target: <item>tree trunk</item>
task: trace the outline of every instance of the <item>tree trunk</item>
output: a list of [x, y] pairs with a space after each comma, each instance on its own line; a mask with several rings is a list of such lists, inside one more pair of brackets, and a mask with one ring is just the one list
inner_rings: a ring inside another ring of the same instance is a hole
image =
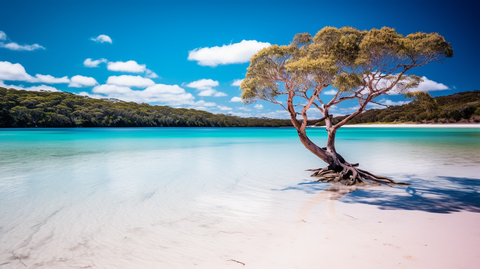
[[302, 143], [308, 150], [328, 164], [333, 163], [333, 159], [332, 156], [327, 154], [325, 150], [319, 147], [314, 143], [310, 140], [306, 134], [305, 130], [297, 130], [299, 138]]
[[339, 172], [344, 169], [343, 168], [342, 164], [346, 162], [345, 161], [342, 156], [341, 156], [336, 152], [335, 145], [335, 140], [336, 130], [332, 128], [331, 128], [327, 130], [328, 134], [327, 141], [326, 150], [327, 154], [331, 156], [333, 160], [329, 165], [330, 169]]
[[390, 184], [399, 184], [388, 178], [380, 176], [377, 176], [355, 167], [359, 164], [353, 164], [346, 162], [342, 156], [336, 152], [335, 145], [335, 137], [337, 129], [344, 124], [332, 126], [331, 117], [328, 113], [327, 109], [323, 112], [325, 116], [326, 128], [328, 135], [327, 144], [325, 148], [320, 148], [308, 138], [306, 131], [307, 117], [306, 112], [307, 106], [302, 111], [303, 121], [301, 125], [296, 118], [297, 113], [295, 111], [293, 104], [294, 91], [289, 91], [289, 96], [287, 100], [288, 111], [293, 125], [296, 129], [300, 140], [302, 143], [308, 150], [328, 164], [325, 168], [309, 170], [316, 172], [311, 176], [316, 176], [320, 177], [319, 181], [324, 181], [328, 182], [333, 180], [343, 182], [347, 185], [353, 185], [359, 183], [363, 183], [365, 179], [379, 183]]
[[366, 180], [389, 185], [409, 185], [405, 183], [398, 183], [386, 177], [375, 175], [367, 171], [357, 168], [358, 163], [353, 164], [346, 161], [341, 155], [336, 152], [335, 145], [335, 141], [336, 129], [332, 128], [326, 130], [328, 133], [327, 144], [325, 148], [321, 148], [319, 147], [309, 139], [304, 129], [297, 130], [299, 138], [302, 143], [308, 150], [328, 164], [326, 168], [308, 170], [316, 172], [311, 176], [316, 176], [320, 177], [319, 181], [323, 181], [328, 182], [333, 181], [342, 182], [348, 185], [352, 185], [362, 183]]

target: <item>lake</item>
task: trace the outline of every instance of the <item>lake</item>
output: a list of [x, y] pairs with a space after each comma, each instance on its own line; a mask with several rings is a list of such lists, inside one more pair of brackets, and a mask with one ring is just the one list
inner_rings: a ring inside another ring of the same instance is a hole
[[[294, 128], [39, 128], [35, 129], [0, 129], [0, 268], [207, 268], [213, 265], [228, 267], [243, 266], [240, 257], [248, 252], [252, 259], [261, 258], [263, 251], [273, 245], [289, 241], [284, 232], [298, 224], [299, 209], [315, 194], [328, 188], [330, 184], [313, 182], [307, 169], [325, 167], [323, 163], [302, 146]], [[480, 213], [480, 128], [341, 128], [337, 135], [336, 148], [348, 162], [359, 162], [362, 169], [400, 181], [411, 183], [409, 187], [372, 187], [346, 194], [337, 203], [367, 205], [382, 210], [417, 211], [443, 215], [458, 212]], [[308, 133], [313, 141], [324, 147], [327, 133], [321, 128], [309, 128]]]

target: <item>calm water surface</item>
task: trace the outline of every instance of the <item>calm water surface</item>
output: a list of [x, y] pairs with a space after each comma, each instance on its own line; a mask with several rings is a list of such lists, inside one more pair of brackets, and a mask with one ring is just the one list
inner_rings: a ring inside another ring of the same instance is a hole
[[[293, 128], [60, 128], [56, 129], [0, 129], [0, 268], [164, 268], [187, 268], [207, 263], [211, 259], [229, 260], [228, 254], [245, 247], [263, 249], [277, 235], [272, 231], [294, 222], [299, 206], [314, 193], [327, 188], [327, 184], [313, 183], [305, 169], [322, 167], [326, 165], [302, 147]], [[344, 128], [337, 134], [337, 149], [349, 162], [359, 162], [362, 168], [401, 181], [412, 183], [411, 187], [382, 187], [356, 191], [342, 198], [341, 202], [373, 204], [384, 210], [420, 210], [439, 213], [448, 213], [463, 210], [480, 212], [480, 128]], [[313, 141], [325, 145], [326, 131], [320, 128], [312, 128], [308, 130]]]

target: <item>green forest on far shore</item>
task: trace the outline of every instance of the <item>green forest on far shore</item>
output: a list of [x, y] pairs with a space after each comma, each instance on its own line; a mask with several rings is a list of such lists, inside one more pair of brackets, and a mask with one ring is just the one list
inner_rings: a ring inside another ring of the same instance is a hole
[[[480, 123], [480, 91], [461, 92], [447, 96], [434, 97], [429, 100], [414, 100], [407, 104], [378, 109], [370, 109], [350, 120], [347, 124], [402, 123], [422, 123], [426, 124], [431, 123]], [[331, 121], [335, 124], [342, 120], [347, 116], [340, 116], [335, 118]], [[319, 126], [325, 125], [325, 120], [315, 124]]]
[[[127, 102], [114, 99], [103, 100], [95, 99], [66, 92], [30, 91], [0, 88], [0, 127], [160, 127], [273, 127], [292, 126], [290, 120], [282, 119], [258, 118], [244, 118], [230, 115], [218, 114], [193, 109], [173, 108], [166, 106], [151, 105], [143, 103]], [[405, 122], [430, 123], [480, 122], [480, 91], [471, 91], [433, 98], [434, 102], [430, 109], [425, 110], [425, 105], [420, 99], [404, 105], [388, 107], [384, 109], [372, 109], [365, 112], [352, 119], [348, 124], [369, 123], [400, 123]], [[320, 122], [313, 120], [308, 124], [322, 125], [325, 121]], [[334, 122], [340, 122], [345, 116], [335, 117]]]
[[116, 99], [100, 100], [65, 92], [30, 91], [0, 88], [0, 127], [270, 127], [293, 126], [289, 120], [262, 118], [244, 118], [192, 109], [174, 108], [163, 106], [151, 105], [144, 103], [126, 102]]

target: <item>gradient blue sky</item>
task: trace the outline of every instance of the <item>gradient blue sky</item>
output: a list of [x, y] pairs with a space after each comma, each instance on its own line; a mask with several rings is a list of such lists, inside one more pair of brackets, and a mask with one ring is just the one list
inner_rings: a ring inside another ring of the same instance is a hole
[[[245, 60], [250, 52], [264, 43], [287, 45], [296, 33], [308, 32], [313, 35], [325, 26], [352, 26], [362, 30], [386, 26], [395, 28], [404, 35], [414, 32], [439, 32], [454, 48], [454, 57], [441, 63], [435, 63], [415, 69], [410, 73], [427, 77], [428, 81], [422, 89], [429, 90], [433, 96], [446, 95], [462, 91], [478, 90], [479, 67], [480, 57], [476, 49], [480, 42], [478, 32], [480, 5], [477, 1], [245, 1], [238, 2], [220, 1], [53, 1], [0, 1], [0, 85], [14, 86], [32, 90], [47, 86], [62, 91], [123, 99], [175, 107], [196, 108], [218, 113], [229, 113], [242, 116], [286, 117], [285, 113], [276, 105], [261, 101], [256, 105], [243, 106], [242, 102], [232, 102], [232, 98], [240, 96], [239, 86], [231, 86], [235, 80], [244, 78], [248, 62], [240, 63], [220, 64]], [[188, 59], [190, 51], [224, 45], [235, 45], [201, 58], [204, 62]], [[337, 106], [336, 114], [348, 114], [355, 103], [351, 102]], [[405, 98], [391, 95], [377, 101], [393, 104]], [[83, 63], [89, 58], [93, 60], [107, 59], [96, 67], [88, 67]], [[111, 37], [112, 43], [94, 41], [100, 35]], [[56, 81], [49, 77], [36, 76], [37, 74], [63, 78]], [[126, 65], [119, 62], [135, 61], [138, 65]], [[221, 63], [215, 66], [204, 65], [216, 60]], [[155, 79], [147, 69], [158, 75]], [[111, 71], [119, 68], [125, 71]]]

